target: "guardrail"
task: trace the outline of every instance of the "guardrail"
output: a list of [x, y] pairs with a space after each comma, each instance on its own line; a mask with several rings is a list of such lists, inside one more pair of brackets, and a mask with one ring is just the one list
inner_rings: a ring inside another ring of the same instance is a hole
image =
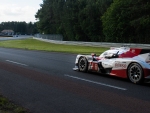
[[51, 40], [55, 40], [62, 41], [63, 39], [63, 35], [59, 34], [35, 34], [34, 36], [37, 38], [39, 38]]
[[144, 48], [150, 48], [150, 44], [142, 44], [128, 43], [114, 43], [100, 42], [89, 42], [75, 41], [65, 41], [51, 40], [39, 38], [33, 37], [33, 38], [38, 40], [52, 43], [59, 44], [74, 45], [88, 46], [97, 47], [118, 47], [125, 46], [129, 47]]

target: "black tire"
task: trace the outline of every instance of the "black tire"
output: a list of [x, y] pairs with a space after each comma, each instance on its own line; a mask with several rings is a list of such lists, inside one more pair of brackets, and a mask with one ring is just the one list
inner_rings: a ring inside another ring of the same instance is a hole
[[143, 76], [143, 70], [141, 66], [137, 63], [133, 63], [129, 65], [128, 70], [128, 77], [130, 81], [136, 84], [139, 84], [143, 82], [143, 78], [144, 74]]
[[88, 68], [88, 62], [86, 58], [84, 57], [80, 57], [78, 64], [79, 70], [79, 71], [83, 72], [87, 72]]

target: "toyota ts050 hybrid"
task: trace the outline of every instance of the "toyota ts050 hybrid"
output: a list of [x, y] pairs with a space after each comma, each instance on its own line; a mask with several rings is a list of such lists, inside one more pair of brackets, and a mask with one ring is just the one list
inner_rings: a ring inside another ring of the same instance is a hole
[[94, 55], [96, 54], [86, 55], [77, 55], [75, 62], [75, 68], [72, 69], [74, 70], [83, 72], [92, 71], [104, 74], [108, 74], [114, 76], [116, 76], [124, 78], [129, 78], [130, 81], [137, 84], [143, 82], [144, 79], [150, 79], [150, 49], [141, 49], [137, 48], [121, 47], [119, 48], [115, 47], [111, 47], [110, 50], [108, 50], [104, 52], [99, 56]]

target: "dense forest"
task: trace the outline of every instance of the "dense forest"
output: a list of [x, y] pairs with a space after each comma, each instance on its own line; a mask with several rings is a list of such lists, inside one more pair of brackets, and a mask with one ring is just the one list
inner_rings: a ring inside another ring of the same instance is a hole
[[27, 34], [28, 35], [32, 35], [38, 32], [37, 30], [36, 23], [28, 22], [30, 23], [22, 22], [17, 22], [11, 21], [13, 22], [4, 22], [0, 23], [0, 31], [5, 30], [13, 30], [17, 36], [19, 34], [23, 35]]
[[111, 42], [115, 42], [138, 43], [150, 43], [150, 1], [148, 0], [43, 0], [43, 3], [40, 5], [41, 7], [37, 12], [35, 16], [38, 21], [37, 22], [37, 27], [40, 33], [49, 34], [63, 34], [64, 38], [64, 40], [69, 40], [69, 41], [73, 40], [78, 41], [94, 41]]
[[43, 4], [41, 4], [41, 9], [39, 9], [35, 17], [39, 20], [37, 23], [38, 29], [39, 29], [41, 33], [49, 34], [50, 33], [59, 34], [63, 34], [64, 38], [64, 40], [89, 41], [101, 41], [105, 40], [103, 38], [102, 26], [101, 17], [112, 2], [112, 0], [43, 0]]
[[114, 0], [114, 1], [108, 9], [107, 11], [102, 17], [103, 28], [103, 32], [105, 36], [105, 40], [108, 41], [122, 42], [126, 42], [141, 43], [150, 43], [150, 1], [148, 0]]

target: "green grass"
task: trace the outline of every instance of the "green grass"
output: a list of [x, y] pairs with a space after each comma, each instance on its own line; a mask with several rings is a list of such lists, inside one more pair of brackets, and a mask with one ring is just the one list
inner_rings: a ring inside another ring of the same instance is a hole
[[30, 112], [25, 109], [17, 105], [16, 105], [12, 102], [11, 102], [7, 99], [1, 95], [0, 96], [0, 113], [28, 113]]
[[16, 48], [24, 49], [33, 50], [40, 50], [44, 51], [57, 52], [69, 53], [82, 54], [88, 54], [95, 53], [99, 55], [100, 54], [104, 51], [108, 49], [109, 48], [100, 47], [96, 47], [82, 46], [70, 45], [56, 44], [45, 42], [40, 41], [33, 39], [27, 39], [23, 40], [14, 40], [4, 41], [0, 41], [0, 47]]

